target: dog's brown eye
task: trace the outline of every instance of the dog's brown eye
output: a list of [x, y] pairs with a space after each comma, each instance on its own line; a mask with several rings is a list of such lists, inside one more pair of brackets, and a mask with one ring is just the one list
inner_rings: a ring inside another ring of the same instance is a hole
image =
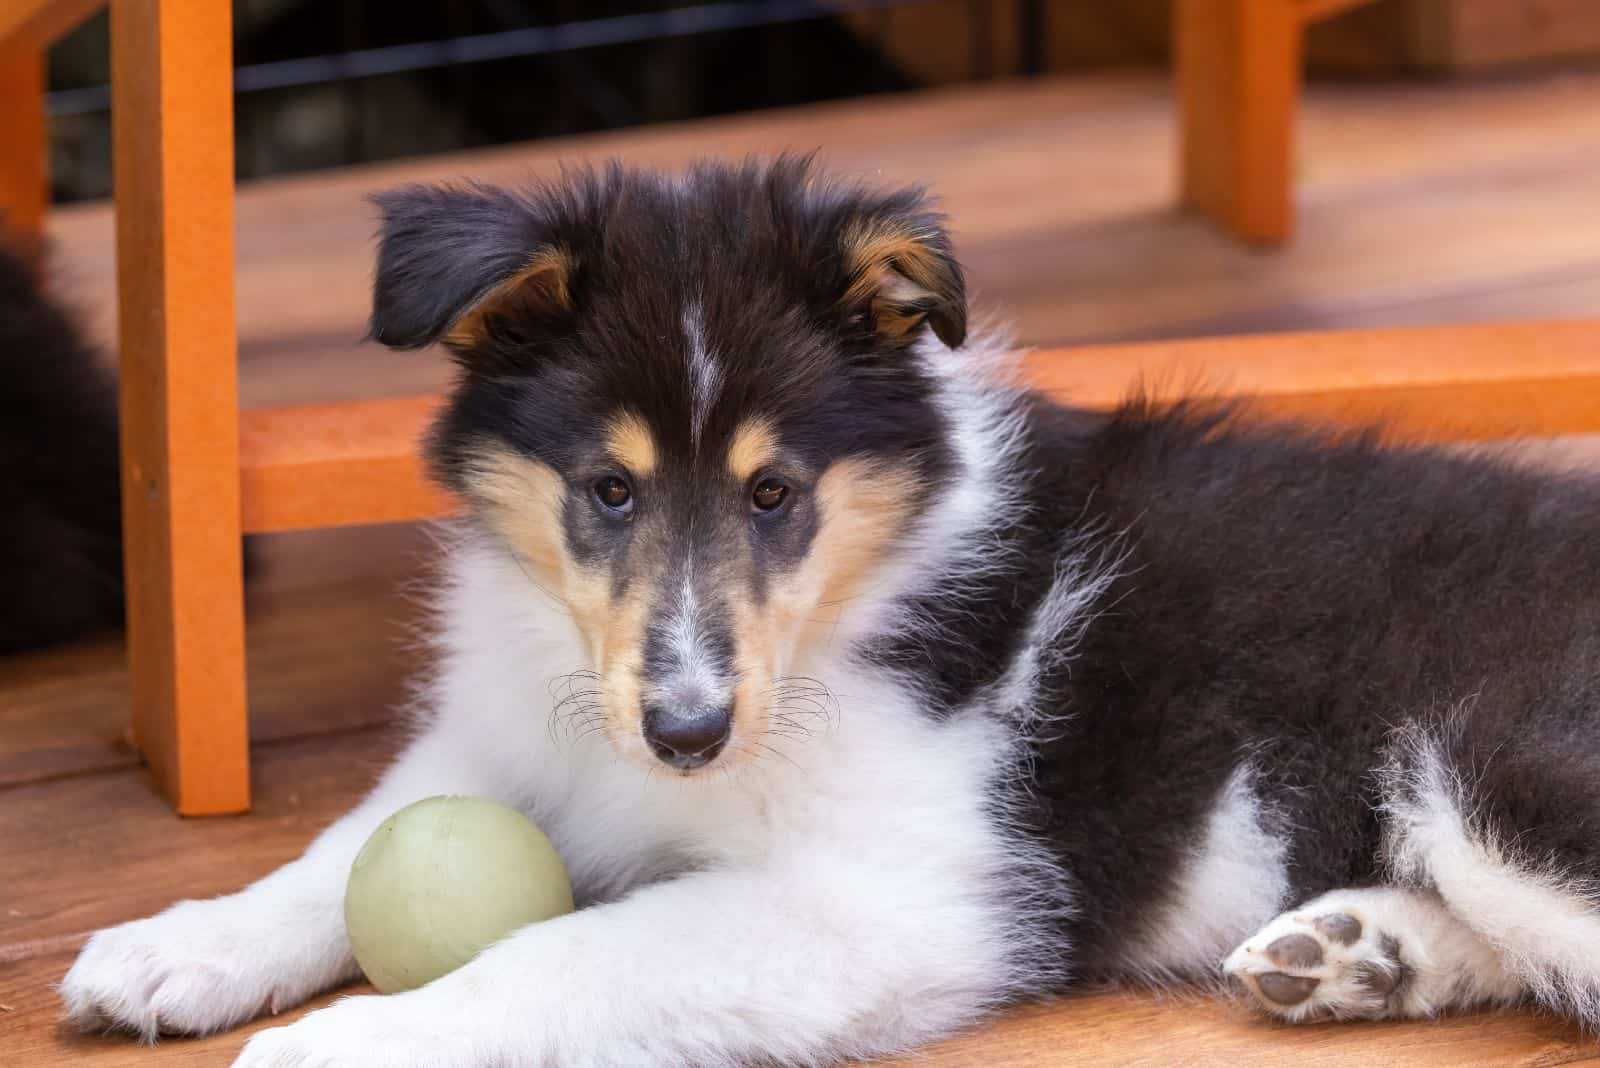
[[789, 492], [787, 486], [774, 480], [766, 479], [758, 483], [754, 490], [752, 499], [755, 507], [761, 511], [772, 511], [781, 505]]
[[625, 481], [612, 475], [598, 480], [594, 486], [594, 492], [602, 504], [614, 510], [624, 510], [631, 505], [631, 490]]

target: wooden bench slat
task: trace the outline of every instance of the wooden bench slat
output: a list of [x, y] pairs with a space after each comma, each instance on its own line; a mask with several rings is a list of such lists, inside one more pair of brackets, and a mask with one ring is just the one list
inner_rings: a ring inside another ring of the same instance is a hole
[[[1600, 320], [1267, 335], [1030, 351], [1022, 361], [1026, 380], [1064, 400], [1090, 407], [1110, 407], [1138, 388], [1161, 401], [1194, 395], [1240, 395], [1261, 415], [1344, 425], [1382, 424], [1390, 438], [1418, 441], [1463, 441], [1600, 432]], [[416, 445], [441, 401], [433, 395], [345, 403], [257, 409], [242, 412], [240, 439], [243, 523], [250, 532], [431, 518], [449, 513], [452, 501], [425, 479]]]
[[1255, 396], [1516, 381], [1530, 379], [1564, 380], [1600, 374], [1600, 320], [1569, 320], [1265, 334], [1040, 350], [1028, 356], [1028, 377], [1042, 389], [1071, 392], [1081, 404], [1100, 405], [1116, 402], [1136, 379], [1143, 377], [1156, 397], [1169, 399], [1194, 392], [1196, 388], [1227, 389]]
[[242, 412], [240, 433], [242, 521], [246, 531], [260, 532], [431, 518], [449, 513], [453, 505], [447, 496], [427, 480], [418, 449], [419, 441], [442, 399], [428, 395], [338, 403], [249, 409]]

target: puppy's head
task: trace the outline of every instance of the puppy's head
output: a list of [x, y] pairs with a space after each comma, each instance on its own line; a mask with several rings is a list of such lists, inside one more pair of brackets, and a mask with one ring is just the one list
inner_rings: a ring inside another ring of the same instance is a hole
[[520, 193], [481, 187], [401, 189], [379, 197], [383, 221], [370, 332], [392, 348], [416, 348], [440, 340], [457, 356], [463, 374], [429, 444], [435, 474], [461, 495], [535, 580], [564, 603], [587, 644], [599, 679], [592, 688], [612, 744], [626, 756], [688, 772], [755, 751], [776, 716], [817, 706], [801, 667], [856, 599], [868, 596], [937, 490], [952, 463], [930, 371], [912, 345], [926, 331], [953, 349], [965, 339], [963, 281], [940, 221], [916, 190], [879, 193], [815, 179], [803, 160], [764, 165], [703, 165], [674, 178], [616, 167]]

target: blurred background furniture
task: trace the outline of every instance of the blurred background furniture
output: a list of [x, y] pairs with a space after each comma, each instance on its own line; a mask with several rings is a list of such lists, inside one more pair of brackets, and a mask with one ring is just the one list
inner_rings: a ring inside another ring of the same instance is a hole
[[[234, 292], [234, 176], [232, 21], [230, 5], [216, 0], [116, 0], [110, 25], [118, 266], [118, 331], [123, 523], [132, 738], [177, 811], [188, 816], [245, 811], [250, 799], [241, 546], [242, 532], [420, 518], [443, 510], [441, 499], [421, 477], [415, 451], [417, 417], [395, 419], [387, 402], [347, 402], [318, 409], [238, 413]], [[45, 202], [43, 49], [95, 10], [93, 0], [17, 0], [0, 32], [0, 84], [18, 91], [13, 110], [27, 112], [24, 121], [5, 125], [5, 206], [15, 226], [37, 232], [42, 226]]]
[[1292, 226], [1292, 185], [1294, 165], [1294, 125], [1304, 60], [1304, 37], [1308, 25], [1372, 0], [1178, 0], [1173, 19], [1174, 63], [1181, 118], [1181, 195], [1184, 204], [1201, 210], [1243, 241], [1270, 245], [1288, 239]]

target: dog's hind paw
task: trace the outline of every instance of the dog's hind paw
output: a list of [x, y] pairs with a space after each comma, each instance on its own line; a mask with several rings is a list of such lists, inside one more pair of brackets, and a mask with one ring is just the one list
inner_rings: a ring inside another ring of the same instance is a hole
[[1284, 913], [1238, 947], [1223, 964], [1224, 971], [1271, 1014], [1292, 1021], [1322, 1018], [1375, 1018], [1406, 1014], [1398, 1010], [1414, 971], [1406, 961], [1401, 936], [1380, 927], [1375, 918], [1354, 902], [1335, 902], [1325, 898], [1302, 909]]

